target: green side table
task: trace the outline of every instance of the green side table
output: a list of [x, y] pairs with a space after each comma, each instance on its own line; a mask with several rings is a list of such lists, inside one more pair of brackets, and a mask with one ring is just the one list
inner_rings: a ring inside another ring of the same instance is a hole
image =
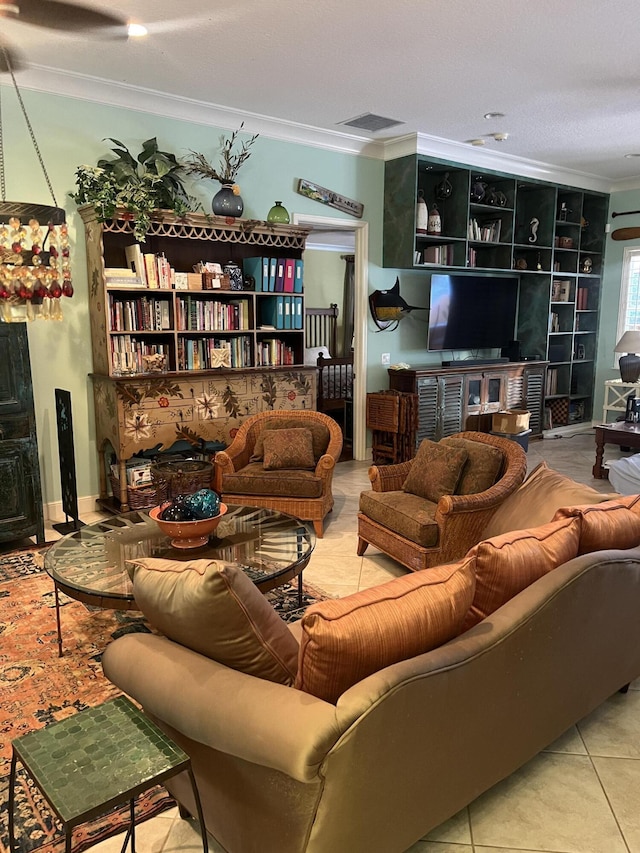
[[134, 802], [137, 795], [181, 772], [189, 774], [196, 804], [204, 853], [208, 853], [208, 844], [200, 800], [189, 756], [181, 749], [123, 695], [13, 741], [8, 803], [8, 821], [10, 853], [15, 850], [14, 822], [16, 766], [18, 758], [65, 827], [65, 853], [71, 853], [73, 828], [125, 802], [130, 802], [130, 824], [122, 848], [123, 852], [131, 839], [131, 853], [135, 853], [135, 819]]

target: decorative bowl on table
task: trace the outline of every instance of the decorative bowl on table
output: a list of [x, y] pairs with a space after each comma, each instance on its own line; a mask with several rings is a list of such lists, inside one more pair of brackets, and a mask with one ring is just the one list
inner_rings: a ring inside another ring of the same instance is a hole
[[170, 501], [150, 509], [149, 515], [166, 535], [170, 537], [172, 546], [179, 549], [187, 549], [200, 547], [207, 544], [210, 535], [216, 528], [227, 511], [227, 505], [220, 502], [218, 514], [212, 517], [189, 520], [180, 520], [174, 521], [162, 519], [161, 514], [172, 505]]

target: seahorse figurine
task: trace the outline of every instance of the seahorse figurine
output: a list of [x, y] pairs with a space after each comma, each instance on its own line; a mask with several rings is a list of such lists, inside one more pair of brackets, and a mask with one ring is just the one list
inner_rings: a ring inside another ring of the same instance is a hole
[[531, 234], [529, 237], [529, 242], [535, 243], [537, 240], [537, 233], [539, 225], [539, 219], [534, 217], [530, 221], [530, 226]]

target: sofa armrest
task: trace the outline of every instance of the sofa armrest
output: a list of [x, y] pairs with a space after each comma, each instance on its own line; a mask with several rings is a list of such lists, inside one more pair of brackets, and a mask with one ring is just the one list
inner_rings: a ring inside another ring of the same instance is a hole
[[413, 460], [409, 460], [404, 462], [382, 466], [370, 466], [368, 474], [373, 490], [379, 492], [393, 491], [401, 489], [403, 484], [407, 477], [412, 466]]
[[128, 634], [111, 643], [104, 652], [102, 662], [105, 676], [155, 717], [193, 740], [225, 753], [280, 771], [301, 782], [308, 782], [317, 778], [318, 768], [341, 733], [333, 705], [296, 689], [241, 673], [203, 656], [164, 637], [146, 634]]
[[[328, 454], [324, 454], [317, 462], [315, 470], [315, 476], [322, 480], [325, 483], [330, 483], [332, 479], [336, 463], [334, 457]], [[323, 493], [325, 490], [323, 487]]]
[[220, 494], [222, 491], [222, 482], [224, 474], [232, 474], [239, 470], [249, 463], [251, 452], [246, 443], [239, 443], [235, 448], [229, 447], [224, 451], [220, 451], [215, 455], [214, 464], [215, 473], [214, 480], [214, 487]]

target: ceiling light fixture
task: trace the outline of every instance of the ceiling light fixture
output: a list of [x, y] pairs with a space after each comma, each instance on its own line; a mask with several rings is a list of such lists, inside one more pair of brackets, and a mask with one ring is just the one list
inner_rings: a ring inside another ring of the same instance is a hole
[[501, 133], [494, 133], [490, 135], [493, 136], [494, 140], [501, 142], [507, 140], [509, 136], [509, 134], [505, 132]]
[[144, 25], [137, 23], [129, 23], [127, 31], [129, 37], [138, 38], [148, 35], [148, 30]]
[[488, 112], [484, 114], [484, 118], [487, 120], [496, 119], [505, 117], [505, 114], [500, 112]]
[[486, 144], [484, 139], [480, 138], [475, 138], [477, 139], [473, 139], [469, 140], [469, 144], [473, 145], [474, 146], [483, 146]]
[[627, 158], [631, 159], [632, 158], [636, 158], [640, 157], [640, 153], [627, 153], [629, 154], [625, 154], [624, 157]]

